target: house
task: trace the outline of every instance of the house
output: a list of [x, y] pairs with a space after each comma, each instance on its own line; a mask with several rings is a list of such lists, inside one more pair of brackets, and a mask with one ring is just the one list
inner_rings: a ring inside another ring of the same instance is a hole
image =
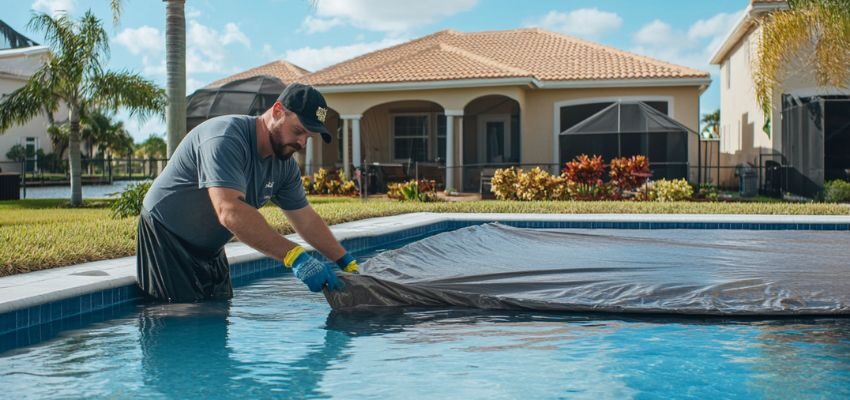
[[[468, 191], [478, 190], [481, 172], [487, 168], [512, 165], [545, 167], [556, 173], [577, 149], [568, 147], [561, 133], [617, 102], [643, 102], [695, 132], [699, 123], [699, 97], [711, 82], [708, 73], [540, 29], [517, 29], [468, 33], [446, 30], [347, 60], [298, 79], [313, 85], [324, 94], [330, 107], [326, 125], [340, 139], [332, 146], [317, 146], [308, 141], [306, 160], [308, 166], [341, 167], [350, 175], [351, 169], [387, 163], [404, 165], [410, 177], [418, 165], [436, 165], [443, 170], [445, 187]], [[629, 149], [601, 135], [585, 144], [608, 159], [619, 154], [648, 153], [653, 169], [696, 180], [699, 138], [693, 133], [675, 154], [668, 154], [664, 137], [646, 136]]]
[[[771, 13], [787, 9], [789, 5], [783, 0], [751, 0], [742, 17], [709, 61], [720, 66], [720, 83], [721, 105], [720, 132], [721, 164], [727, 166], [748, 164], [758, 168], [760, 182], [764, 190], [776, 192], [788, 192], [811, 197], [821, 190], [826, 180], [847, 178], [850, 171], [850, 99], [850, 92], [845, 89], [818, 87], [813, 69], [805, 67], [804, 55], [800, 55], [800, 65], [788, 65], [779, 89], [774, 92], [773, 109], [768, 122], [755, 97], [752, 66], [758, 63], [758, 42], [761, 36], [760, 19]], [[731, 186], [737, 185], [734, 168], [727, 168], [722, 172], [721, 183]]]
[[[34, 72], [46, 62], [49, 51], [47, 47], [38, 44], [22, 35], [0, 20], [0, 96], [6, 95], [22, 87]], [[52, 151], [52, 145], [47, 131], [48, 121], [45, 113], [21, 125], [17, 125], [0, 134], [0, 169], [4, 172], [20, 172], [23, 166], [18, 162], [9, 160], [6, 156], [13, 146], [20, 144], [34, 153], [39, 149], [48, 153]]]

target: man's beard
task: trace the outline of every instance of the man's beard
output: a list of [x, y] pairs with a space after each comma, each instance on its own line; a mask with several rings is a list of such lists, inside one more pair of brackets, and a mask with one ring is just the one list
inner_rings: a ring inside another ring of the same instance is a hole
[[301, 150], [301, 146], [296, 143], [292, 143], [288, 144], [277, 140], [275, 136], [269, 133], [270, 142], [272, 146], [274, 154], [278, 158], [282, 160], [287, 160], [292, 157], [293, 154]]

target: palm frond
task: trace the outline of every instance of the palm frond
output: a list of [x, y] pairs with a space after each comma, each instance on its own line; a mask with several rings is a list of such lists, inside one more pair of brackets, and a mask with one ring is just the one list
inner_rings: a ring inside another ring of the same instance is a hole
[[55, 109], [55, 100], [51, 98], [51, 94], [50, 81], [45, 79], [43, 69], [40, 69], [36, 74], [27, 81], [25, 85], [0, 99], [0, 133], [17, 124], [24, 124], [45, 110], [45, 106], [49, 107], [53, 105], [51, 109]]
[[122, 0], [110, 0], [110, 8], [112, 12], [113, 23], [116, 27], [119, 23], [122, 12]]
[[850, 0], [794, 0], [789, 3], [790, 9], [771, 13], [760, 21], [762, 30], [761, 39], [758, 43], [756, 61], [752, 67], [756, 98], [768, 120], [764, 131], [769, 134], [768, 125], [773, 109], [774, 94], [790, 74], [796, 74], [812, 72], [819, 86], [847, 87], [850, 80]]
[[101, 74], [93, 78], [86, 94], [90, 104], [110, 110], [115, 110], [121, 107], [128, 108], [131, 116], [143, 119], [156, 115], [163, 116], [167, 100], [166, 92], [152, 82], [136, 74], [125, 72], [114, 72], [110, 71]]
[[66, 14], [62, 13], [55, 18], [45, 13], [37, 13], [32, 16], [26, 27], [31, 30], [43, 33], [47, 45], [55, 52], [62, 51], [65, 44], [69, 42], [68, 38], [73, 38], [75, 25], [73, 20]]

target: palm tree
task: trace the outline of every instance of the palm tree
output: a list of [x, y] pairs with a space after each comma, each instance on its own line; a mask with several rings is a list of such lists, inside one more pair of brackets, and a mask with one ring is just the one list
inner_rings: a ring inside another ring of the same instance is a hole
[[185, 57], [186, 53], [185, 30], [185, 0], [162, 0], [166, 3], [166, 58], [167, 80], [168, 106], [166, 114], [167, 136], [167, 156], [170, 158], [186, 131], [186, 68]]
[[[818, 85], [846, 88], [850, 79], [850, 0], [788, 0], [789, 9], [770, 13], [761, 20], [762, 36], [757, 48], [758, 60], [753, 70], [756, 97], [765, 115], [766, 122], [763, 129], [769, 136], [774, 90], [779, 88], [785, 75], [795, 71], [814, 71]], [[806, 64], [800, 66], [800, 59]]]
[[704, 114], [701, 120], [701, 124], [703, 124], [703, 130], [702, 128], [703, 137], [719, 137], [720, 109], [710, 113]]
[[151, 158], [163, 158], [167, 153], [167, 144], [163, 138], [155, 134], [152, 134], [141, 143], [136, 146], [136, 155], [140, 157]]
[[69, 134], [71, 189], [71, 205], [82, 205], [80, 149], [80, 112], [82, 108], [97, 107], [109, 110], [116, 110], [120, 107], [127, 107], [131, 115], [144, 118], [154, 114], [161, 114], [166, 101], [164, 92], [150, 81], [136, 74], [104, 70], [103, 66], [109, 53], [108, 37], [100, 22], [89, 9], [79, 21], [75, 21], [65, 14], [54, 18], [46, 14], [36, 14], [30, 21], [29, 28], [45, 32], [46, 41], [51, 49], [50, 57], [21, 88], [11, 93], [0, 101], [0, 133], [15, 124], [25, 123], [46, 109], [53, 113], [58, 106], [57, 97], [69, 108]]
[[124, 127], [123, 122], [113, 120], [110, 114], [99, 109], [85, 110], [81, 116], [81, 138], [87, 141], [89, 157], [94, 159], [94, 154], [93, 147], [96, 145], [103, 156], [109, 153], [114, 153], [122, 155], [126, 155], [133, 147], [133, 140], [129, 133]]

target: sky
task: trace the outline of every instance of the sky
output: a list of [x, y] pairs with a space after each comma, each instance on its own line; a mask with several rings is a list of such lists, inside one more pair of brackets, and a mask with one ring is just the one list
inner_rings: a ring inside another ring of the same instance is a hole
[[[367, 52], [390, 46], [446, 29], [468, 32], [538, 27], [682, 65], [710, 72], [713, 82], [700, 99], [701, 114], [719, 109], [719, 67], [708, 64], [710, 57], [742, 15], [749, 0], [601, 0], [595, 1], [559, 0], [355, 0], [187, 0], [187, 94], [217, 79], [278, 59], [283, 59], [313, 71]], [[65, 12], [77, 18], [90, 9], [103, 21], [110, 38], [109, 68], [136, 72], [165, 88], [165, 2], [158, 0], [123, 0], [123, 11], [118, 25], [113, 24], [108, 0], [3, 0], [2, 20], [21, 33], [39, 43], [44, 43], [42, 34], [26, 27], [35, 12], [53, 14]], [[152, 134], [164, 135], [165, 122], [157, 118], [141, 121], [131, 119], [123, 110], [118, 115], [138, 143]]]

